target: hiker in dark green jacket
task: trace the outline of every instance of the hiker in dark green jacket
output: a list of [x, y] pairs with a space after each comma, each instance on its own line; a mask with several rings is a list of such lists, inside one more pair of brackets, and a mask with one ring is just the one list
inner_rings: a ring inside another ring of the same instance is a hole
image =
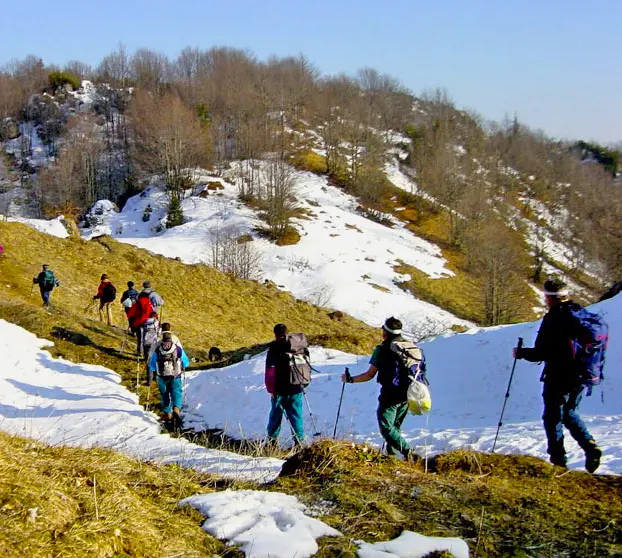
[[50, 307], [50, 296], [53, 289], [61, 284], [59, 282], [55, 277], [53, 272], [46, 263], [42, 265], [42, 271], [37, 276], [33, 278], [33, 284], [38, 284], [40, 289], [41, 296], [45, 307]]
[[390, 347], [392, 342], [402, 340], [402, 324], [400, 320], [390, 316], [385, 322], [382, 327], [383, 342], [374, 349], [370, 361], [370, 365], [367, 371], [361, 374], [354, 376], [347, 374], [342, 375], [342, 382], [355, 383], [367, 382], [378, 375], [377, 380], [381, 385], [377, 415], [380, 431], [386, 443], [387, 454], [394, 455], [399, 452], [407, 459], [411, 453], [411, 449], [401, 433], [401, 426], [408, 413], [407, 390], [409, 384], [396, 382], [398, 366], [397, 355]]

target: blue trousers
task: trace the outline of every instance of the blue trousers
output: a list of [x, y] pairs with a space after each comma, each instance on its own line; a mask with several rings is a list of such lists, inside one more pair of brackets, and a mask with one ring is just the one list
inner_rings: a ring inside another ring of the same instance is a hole
[[276, 440], [280, 433], [283, 414], [284, 412], [288, 419], [293, 432], [294, 442], [298, 444], [302, 443], [304, 438], [303, 423], [303, 393], [299, 393], [291, 395], [271, 396], [271, 408], [267, 428], [267, 434], [270, 439]]
[[171, 413], [174, 406], [181, 409], [182, 405], [182, 396], [183, 392], [181, 376], [173, 378], [164, 378], [160, 376], [157, 376], [157, 381], [161, 396], [161, 410], [165, 413]]
[[52, 291], [50, 290], [42, 290], [40, 291], [44, 306], [50, 306], [50, 296]]
[[553, 460], [565, 461], [565, 455], [563, 427], [567, 428], [569, 432], [583, 450], [590, 450], [594, 440], [580, 416], [578, 411], [578, 407], [585, 387], [581, 386], [566, 393], [560, 391], [558, 387], [545, 383], [543, 390], [544, 411], [542, 416], [548, 444], [547, 451]]

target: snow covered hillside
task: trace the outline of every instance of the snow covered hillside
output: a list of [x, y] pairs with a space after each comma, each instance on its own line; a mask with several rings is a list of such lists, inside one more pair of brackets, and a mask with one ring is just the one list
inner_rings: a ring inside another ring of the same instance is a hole
[[[403, 428], [405, 437], [420, 454], [444, 452], [464, 448], [487, 452], [491, 451], [512, 365], [511, 349], [522, 336], [527, 347], [532, 345], [540, 322], [487, 329], [475, 329], [463, 334], [438, 337], [421, 345], [426, 352], [433, 403], [433, 410], [424, 417], [408, 417]], [[188, 372], [187, 417], [197, 429], [219, 427], [232, 436], [263, 437], [270, 399], [263, 386], [264, 354], [221, 370]], [[600, 388], [595, 388], [592, 396], [583, 398], [580, 409], [590, 430], [604, 451], [600, 473], [622, 474], [622, 295], [594, 306], [605, 316], [611, 328], [605, 376], [603, 404]], [[497, 453], [530, 454], [547, 460], [545, 435], [541, 423], [541, 399], [540, 366], [523, 361], [518, 361], [497, 445]], [[324, 436], [332, 436], [341, 389], [340, 377], [346, 365], [354, 375], [367, 369], [369, 359], [321, 348], [311, 350], [312, 365], [319, 370], [306, 392], [313, 419], [306, 410], [306, 431], [310, 438], [316, 429]], [[338, 437], [381, 446], [375, 412], [379, 386], [374, 382], [346, 386], [337, 433]], [[583, 469], [584, 454], [568, 434], [566, 440], [570, 468]]]
[[[136, 457], [167, 463], [178, 462], [197, 469], [236, 478], [269, 479], [277, 475], [281, 462], [275, 459], [254, 459], [193, 445], [184, 440], [161, 435], [156, 417], [138, 405], [136, 396], [121, 386], [119, 376], [106, 368], [54, 359], [41, 348], [48, 343], [16, 326], [0, 321], [0, 336], [5, 365], [0, 370], [0, 430], [56, 444], [109, 447]], [[531, 323], [487, 329], [479, 329], [456, 335], [439, 337], [425, 344], [434, 407], [427, 417], [408, 417], [404, 425], [405, 436], [420, 455], [465, 448], [490, 452], [512, 365], [511, 350], [520, 335], [528, 346], [532, 343], [539, 324]], [[225, 368], [187, 372], [186, 422], [198, 429], [219, 428], [233, 437], [264, 438], [270, 399], [263, 385], [264, 354]], [[610, 323], [611, 336], [605, 372], [604, 403], [600, 400], [600, 388], [582, 402], [581, 410], [586, 422], [604, 451], [600, 473], [622, 473], [622, 317], [622, 295], [596, 306]], [[497, 452], [525, 454], [546, 458], [544, 433], [542, 429], [539, 367], [520, 360], [517, 367], [497, 446]], [[306, 393], [313, 417], [306, 411], [305, 426], [310, 442], [316, 429], [324, 436], [332, 436], [341, 389], [340, 375], [347, 365], [353, 374], [365, 370], [369, 359], [315, 346], [310, 353], [317, 372]], [[378, 385], [374, 382], [346, 386], [336, 437], [381, 445], [375, 414]], [[583, 453], [568, 435], [569, 464], [573, 468], [583, 468]], [[288, 444], [286, 429], [282, 444]]]
[[[199, 171], [195, 177], [199, 184], [211, 182], [221, 185], [223, 189], [209, 192], [205, 197], [194, 195], [186, 197], [182, 203], [186, 223], [168, 230], [164, 228], [169, 199], [161, 186], [153, 185], [141, 194], [130, 199], [120, 213], [110, 202], [98, 202], [89, 215], [90, 228], [84, 230], [85, 238], [108, 233], [119, 240], [170, 257], [178, 257], [186, 263], [210, 262], [210, 236], [218, 230], [235, 229], [238, 235], [249, 234], [254, 237], [253, 245], [261, 254], [261, 278], [271, 280], [297, 297], [319, 305], [334, 307], [374, 326], [379, 326], [387, 316], [394, 314], [402, 319], [406, 330], [419, 333], [445, 331], [453, 325], [469, 325], [448, 312], [416, 298], [397, 287], [396, 282], [404, 280], [404, 276], [395, 272], [393, 267], [403, 262], [422, 271], [432, 278], [452, 275], [438, 247], [413, 235], [396, 219], [392, 219], [393, 228], [378, 224], [358, 214], [356, 199], [328, 183], [326, 177], [306, 172], [296, 172], [296, 181], [299, 202], [306, 215], [293, 220], [302, 238], [296, 245], [278, 246], [258, 236], [254, 229], [261, 224], [255, 212], [238, 201], [237, 181], [242, 180], [241, 163], [235, 163], [219, 179]], [[265, 164], [257, 161], [257, 165], [262, 172]]]

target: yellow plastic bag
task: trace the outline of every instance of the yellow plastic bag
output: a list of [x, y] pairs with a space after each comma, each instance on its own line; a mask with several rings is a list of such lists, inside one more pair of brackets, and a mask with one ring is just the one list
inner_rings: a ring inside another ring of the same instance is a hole
[[423, 415], [431, 410], [432, 404], [430, 392], [427, 386], [421, 382], [413, 380], [407, 390], [407, 398], [409, 411], [415, 415]]

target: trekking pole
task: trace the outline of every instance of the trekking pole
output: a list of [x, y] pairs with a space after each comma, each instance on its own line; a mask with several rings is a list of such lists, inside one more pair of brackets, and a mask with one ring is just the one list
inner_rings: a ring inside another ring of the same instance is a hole
[[302, 392], [303, 394], [303, 398], [306, 404], [309, 413], [312, 426], [313, 426], [314, 432], [313, 436], [316, 437], [321, 436], [321, 432], [318, 431], [316, 421], [310, 407], [308, 399], [306, 393], [303, 388]]
[[[338, 408], [337, 415], [334, 427], [333, 436], [333, 438], [335, 438], [337, 429], [338, 421], [339, 421], [340, 413], [346, 382], [343, 382], [340, 396]], [[347, 366], [345, 369], [346, 380], [349, 380], [351, 378], [350, 374], [349, 369]]]
[[[519, 358], [515, 357], [511, 371], [506, 393], [499, 420], [496, 433], [493, 444], [492, 451], [491, 453], [494, 453], [500, 429], [502, 425], [502, 421], [505, 409], [508, 399], [510, 395], [510, 389], [515, 369], [516, 363]], [[523, 344], [523, 338], [519, 337], [516, 349], [520, 349]]]

